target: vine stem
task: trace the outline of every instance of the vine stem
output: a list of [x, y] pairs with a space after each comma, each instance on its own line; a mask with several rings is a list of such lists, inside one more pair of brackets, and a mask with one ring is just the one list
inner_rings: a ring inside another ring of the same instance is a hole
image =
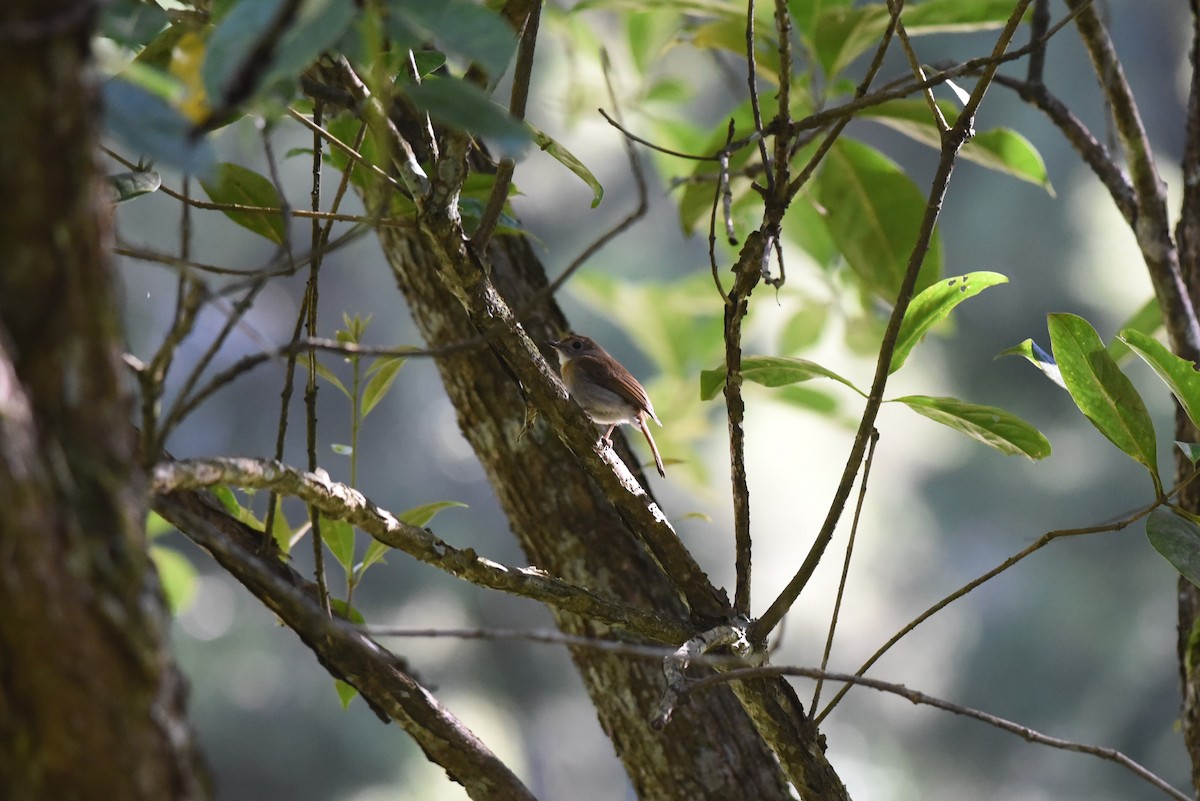
[[1007, 49], [1031, 0], [1020, 0], [994, 46], [992, 60], [981, 76], [965, 107], [953, 127], [943, 135], [941, 153], [920, 228], [881, 346], [874, 379], [852, 448], [826, 518], [805, 559], [797, 572], [760, 618], [751, 625], [750, 637], [753, 642], [763, 642], [791, 607], [815, 571], [830, 541], [838, 523], [863, 460], [881, 406], [901, 323], [914, 294], [920, 269], [929, 248], [959, 150], [972, 133], [975, 114], [998, 68], [1000, 55]]

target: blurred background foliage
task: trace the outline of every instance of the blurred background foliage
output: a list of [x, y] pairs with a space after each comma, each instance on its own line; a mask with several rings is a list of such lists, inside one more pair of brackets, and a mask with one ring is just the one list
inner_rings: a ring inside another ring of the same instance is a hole
[[[1054, 129], [1007, 91], [994, 86], [975, 125], [980, 134], [956, 169], [924, 279], [985, 270], [1010, 279], [966, 304], [914, 354], [887, 393], [951, 396], [1012, 410], [1046, 434], [1055, 451], [1041, 462], [1007, 458], [899, 407], [887, 406], [831, 668], [851, 670], [926, 606], [1053, 529], [1106, 521], [1150, 500], [1141, 471], [1095, 432], [1062, 392], [1021, 360], [992, 357], [1028, 337], [1046, 343], [1046, 313], [1077, 312], [1109, 339], [1152, 295], [1132, 237], [1096, 182]], [[1056, 544], [931, 619], [886, 656], [871, 674], [988, 711], [1057, 736], [1116, 747], [1178, 785], [1187, 784], [1187, 761], [1176, 730], [1175, 571], [1152, 550], [1138, 527]], [[744, 77], [744, 5], [716, 0], [659, 3], [555, 0], [545, 6], [527, 119], [585, 165], [603, 188], [603, 202], [558, 160], [494, 118], [457, 120], [503, 150], [520, 152], [510, 223], [534, 242], [552, 277], [637, 204], [622, 137], [595, 110], [619, 111], [628, 129], [670, 150], [711, 154], [724, 143], [730, 118], [740, 137], [752, 131]], [[455, 799], [464, 797], [401, 733], [383, 728], [360, 701], [343, 710], [330, 679], [301, 644], [222, 571], [178, 535], [161, 532], [162, 566], [181, 575], [176, 650], [192, 682], [192, 710], [223, 799]], [[699, 373], [722, 365], [721, 305], [706, 254], [714, 166], [641, 149], [651, 179], [647, 216], [596, 255], [557, 294], [576, 330], [597, 338], [643, 380], [665, 425], [658, 437], [670, 477], [653, 488], [687, 544], [718, 584], [733, 585], [727, 444], [722, 403], [700, 400]], [[786, 285], [758, 288], [748, 322], [747, 353], [812, 358], [862, 387], [869, 384], [889, 297], [903, 269], [935, 158], [925, 104], [909, 99], [854, 120], [817, 178], [788, 213], [785, 234]], [[252, 111], [200, 141], [169, 136], [164, 150], [147, 136], [204, 118], [236, 52], [274, 4], [213, 2], [215, 26], [171, 24], [149, 7], [126, 0], [109, 5], [98, 51], [106, 71], [112, 148], [130, 160], [157, 151], [164, 184], [180, 189], [181, 169], [201, 172], [209, 196], [234, 188], [254, 200], [277, 190], [231, 172], [270, 173], [259, 137], [265, 124], [280, 160], [282, 197], [304, 208], [311, 178], [311, 136], [282, 112], [306, 57], [332, 46], [368, 58], [381, 35], [339, 2], [305, 3], [307, 40], [281, 55], [253, 98]], [[319, 411], [322, 467], [394, 512], [452, 500], [432, 524], [441, 538], [506, 563], [523, 562], [427, 359], [393, 364], [365, 410], [366, 365], [324, 356]], [[1130, 799], [1156, 796], [1111, 764], [1044, 748], [948, 715], [855, 689], [825, 723], [830, 755], [856, 799]], [[425, 638], [392, 644], [428, 685], [545, 799], [633, 798], [565, 652], [553, 646]], [[753, 609], [762, 610], [790, 577], [825, 514], [862, 401], [839, 383], [815, 380], [777, 390], [747, 385], [747, 429], [755, 551]], [[403, 558], [385, 556], [354, 589], [354, 605], [369, 622], [422, 628], [550, 626], [550, 616], [536, 604], [479, 590]], [[1106, 3], [1104, 8], [1169, 184], [1180, 153], [1187, 10], [1176, 2]], [[797, 117], [845, 97], [887, 20], [884, 5], [794, 0], [789, 4], [803, 49], [791, 100]], [[419, 343], [374, 238], [363, 235], [326, 256], [321, 294], [321, 334], [382, 345]], [[176, 456], [272, 453], [283, 366], [268, 363], [198, 407], [167, 443]], [[489, 11], [461, 0], [439, 17], [428, 3], [392, 3], [394, 40], [435, 43], [456, 75], [466, 57], [503, 65], [509, 57]], [[273, 258], [281, 241], [307, 248], [308, 223], [276, 217], [256, 231], [213, 211], [192, 213], [191, 259], [248, 270]], [[121, 259], [130, 353], [147, 359], [170, 323], [178, 273], [142, 259]], [[305, 286], [300, 276], [269, 281], [210, 368], [288, 341]], [[787, 619], [774, 663], [817, 664], [838, 575], [833, 557]], [[1104, 113], [1085, 55], [1068, 28], [1047, 50], [1047, 79], [1093, 130], [1104, 132]], [[904, 14], [925, 63], [954, 63], [990, 50], [993, 33], [943, 29], [945, 2], [926, 0]], [[117, 235], [126, 248], [178, 252], [180, 205], [158, 192], [118, 206]], [[226, 317], [219, 300], [206, 308], [177, 362], [194, 364]], [[1163, 433], [1171, 428], [1170, 399], [1141, 364], [1128, 366]], [[738, 237], [756, 227], [761, 210], [745, 175], [731, 184]], [[776, 49], [764, 35], [758, 55], [764, 114], [775, 100]], [[466, 107], [457, 88], [422, 99], [439, 119]], [[1007, 17], [1012, 3], [967, 3], [983, 23]], [[904, 78], [909, 71], [897, 51], [885, 63], [880, 83]], [[605, 51], [620, 108], [612, 109], [600, 64]], [[717, 264], [730, 265], [735, 250], [717, 230]], [[303, 437], [295, 436], [284, 460], [304, 465]], [[863, 222], [887, 205], [873, 239], [864, 238]], [[464, 213], [487, 197], [486, 182], [464, 197]], [[304, 510], [283, 504], [284, 519], [299, 528]], [[295, 564], [311, 571], [309, 548], [296, 548]], [[745, 147], [730, 162], [735, 172], [755, 155]], [[359, 537], [349, 564], [367, 555], [368, 538]], [[241, 279], [207, 275], [215, 291]], [[876, 182], [856, 197], [852, 184], [866, 175]], [[266, 498], [241, 498], [260, 518]], [[337, 157], [331, 157], [325, 185], [336, 186]], [[938, 97], [952, 116], [955, 97], [942, 89]], [[346, 595], [331, 563], [331, 588]], [[367, 212], [349, 197], [346, 212]]]

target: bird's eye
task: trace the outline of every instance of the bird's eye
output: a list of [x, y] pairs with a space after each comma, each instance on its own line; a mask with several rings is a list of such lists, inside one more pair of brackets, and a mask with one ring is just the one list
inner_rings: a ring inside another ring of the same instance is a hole
[[575, 341], [571, 343], [571, 347], [576, 350], [577, 350], [581, 349], [582, 345], [583, 344], [579, 341]]

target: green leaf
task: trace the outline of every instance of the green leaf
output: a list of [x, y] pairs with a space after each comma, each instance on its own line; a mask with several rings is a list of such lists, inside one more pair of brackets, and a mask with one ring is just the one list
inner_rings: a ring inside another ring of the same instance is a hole
[[[333, 386], [339, 390], [342, 394], [348, 398], [352, 397], [351, 393], [338, 378], [335, 374], [330, 371], [324, 364], [319, 361], [314, 361], [315, 367], [317, 375], [329, 382]], [[309, 361], [306, 359], [300, 362], [303, 366], [308, 367]]]
[[588, 10], [603, 9], [641, 11], [652, 5], [656, 7], [684, 13], [707, 14], [726, 14], [744, 11], [744, 7], [733, 0], [658, 0], [649, 4], [646, 0], [582, 0], [570, 8], [570, 13], [577, 13]]
[[139, 196], [155, 192], [161, 185], [161, 176], [155, 171], [131, 171], [108, 176], [108, 180], [113, 188], [116, 202], [123, 202]]
[[825, 328], [828, 317], [828, 305], [822, 302], [806, 301], [801, 307], [786, 323], [780, 336], [780, 351], [790, 354], [810, 348], [818, 342]]
[[828, 77], [836, 76], [861, 54], [878, 43], [890, 17], [883, 3], [860, 7], [837, 5], [823, 9], [815, 18], [811, 28], [811, 40], [822, 68]]
[[468, 0], [390, 0], [387, 4], [389, 33], [404, 46], [412, 47], [432, 39], [444, 50], [481, 65], [493, 80], [503, 74], [516, 48], [516, 35], [496, 12], [482, 4]]
[[[1025, 137], [1011, 129], [999, 128], [977, 133], [960, 151], [962, 157], [986, 168], [1005, 173], [1042, 187], [1053, 197], [1054, 192], [1043, 160], [1038, 152]], [[941, 134], [931, 114], [928, 104], [923, 100], [902, 99], [888, 102], [864, 111], [862, 116], [887, 126], [921, 143], [940, 150], [941, 146]], [[950, 101], [939, 101], [938, 105], [947, 121], [952, 125], [957, 118], [960, 108]]]
[[910, 35], [917, 35], [954, 32], [969, 32], [994, 29], [1004, 24], [1012, 15], [1014, 4], [1009, 0], [925, 0], [904, 5], [903, 21]]
[[[427, 76], [441, 68], [446, 64], [446, 54], [436, 50], [416, 50], [412, 52], [412, 57], [418, 77], [423, 80]], [[410, 78], [406, 70], [403, 77]]]
[[330, 519], [322, 515], [320, 519], [322, 541], [349, 576], [352, 572], [354, 561], [355, 539], [354, 527], [345, 521]]
[[652, 72], [652, 68], [671, 45], [678, 33], [679, 16], [669, 12], [665, 13], [660, 10], [647, 10], [628, 13], [622, 16], [625, 27], [626, 41], [629, 53], [641, 79], [652, 80], [648, 74]]
[[376, 563], [384, 561], [384, 557], [391, 549], [391, 547], [378, 540], [372, 539], [366, 550], [363, 560], [359, 564], [356, 569], [357, 574], [360, 581], [362, 576], [369, 567]]
[[383, 399], [406, 359], [402, 357], [386, 357], [376, 361], [372, 366], [373, 373], [363, 392], [360, 408], [361, 417], [365, 418], [376, 405]]
[[[352, 162], [340, 147], [332, 146], [327, 149], [325, 159], [339, 171], [349, 170], [352, 184], [365, 189], [375, 185], [380, 180], [378, 176], [356, 160]], [[363, 123], [350, 115], [340, 115], [328, 121], [326, 129], [341, 142], [349, 146], [353, 145], [357, 137], [357, 132]], [[387, 164], [390, 157], [384, 153], [377, 138], [373, 136], [365, 136], [357, 151], [367, 164], [383, 168]]]
[[940, 281], [927, 288], [914, 297], [902, 321], [889, 372], [893, 373], [902, 367], [910, 352], [932, 326], [946, 318], [957, 305], [988, 288], [1008, 281], [1006, 276], [992, 272], [974, 272]]
[[1031, 339], [1027, 339], [1022, 342], [997, 354], [995, 358], [1012, 355], [1022, 356], [1040, 370], [1052, 381], [1059, 386], [1066, 390], [1059, 367], [1055, 362], [1053, 356], [1039, 346]]
[[334, 679], [335, 691], [344, 710], [347, 709], [350, 704], [359, 694], [356, 688], [341, 679]]
[[[854, 7], [840, 3], [825, 4], [809, 26], [812, 31], [812, 40], [822, 66], [829, 77], [836, 75], [867, 50], [877, 45], [890, 19], [887, 7], [883, 3]], [[1000, 27], [1009, 17], [1014, 9], [1011, 0], [925, 0], [925, 2], [905, 4], [902, 17], [907, 33], [912, 36], [935, 33], [976, 31]]]
[[491, 140], [504, 155], [517, 155], [528, 143], [530, 135], [524, 124], [514, 118], [481, 89], [464, 81], [449, 77], [431, 76], [422, 83], [404, 87], [405, 92], [417, 107], [439, 121]]
[[333, 611], [336, 615], [349, 622], [356, 625], [365, 625], [365, 618], [357, 608], [349, 605], [343, 599], [330, 597], [330, 604]]
[[723, 369], [701, 370], [700, 381], [700, 396], [702, 401], [707, 401], [713, 399], [717, 394], [721, 392], [725, 382], [727, 372]]
[[592, 208], [596, 208], [602, 201], [604, 193], [603, 187], [591, 171], [576, 157], [568, 150], [559, 143], [538, 129], [526, 123], [534, 142], [540, 149], [546, 152], [583, 180], [593, 191]]
[[101, 34], [131, 49], [137, 49], [144, 45], [168, 24], [169, 19], [166, 11], [156, 5], [134, 0], [115, 0], [99, 6], [100, 15], [98, 26]]
[[[791, 357], [755, 356], [743, 358], [741, 373], [743, 379], [769, 387], [781, 387], [819, 377], [830, 378], [843, 384], [865, 397], [864, 393], [850, 381], [830, 370], [812, 361]], [[704, 370], [701, 374], [701, 400], [710, 400], [718, 394], [724, 385], [726, 370], [722, 368], [713, 370]]]
[[1015, 130], [1006, 128], [995, 128], [977, 133], [960, 151], [964, 158], [991, 170], [998, 171], [1041, 187], [1053, 198], [1055, 193], [1043, 159], [1031, 142]]
[[249, 76], [256, 82], [250, 89], [251, 96], [282, 81], [292, 81], [323, 52], [334, 46], [349, 28], [355, 17], [355, 4], [337, 0], [303, 0], [293, 18], [271, 50], [268, 63], [255, 65], [247, 72], [248, 60], [257, 57], [263, 35], [273, 26], [281, 5], [280, 0], [240, 0], [221, 20], [209, 38], [202, 73], [205, 91], [216, 102], [223, 102], [233, 80]]
[[289, 554], [291, 549], [293, 532], [284, 512], [282, 495], [276, 495], [275, 513], [272, 523], [272, 536], [283, 555]]
[[[868, 290], [889, 302], [894, 302], [904, 277], [926, 206], [926, 197], [897, 165], [874, 148], [843, 137], [831, 149], [816, 179], [816, 198], [826, 211], [826, 221], [831, 237], [853, 271]], [[934, 233], [915, 288], [917, 292], [932, 284], [941, 271], [942, 257], [940, 237]]]
[[[1122, 325], [1117, 329], [1121, 331], [1134, 330], [1152, 336], [1162, 327], [1163, 321], [1157, 298], [1152, 297], [1144, 304]], [[1107, 347], [1110, 356], [1119, 363], [1132, 354], [1130, 348], [1118, 337], [1114, 337]]]
[[[202, 178], [200, 182], [210, 199], [216, 203], [263, 207], [281, 209], [283, 202], [271, 181], [254, 171], [234, 163], [222, 163], [217, 166], [214, 177], [208, 179]], [[237, 224], [277, 244], [283, 244], [286, 232], [282, 213], [263, 213], [225, 210], [224, 214]]]
[[425, 504], [411, 508], [397, 515], [400, 520], [410, 525], [421, 527], [426, 526], [438, 512], [444, 509], [455, 507], [467, 508], [466, 504], [454, 501], [439, 501]]
[[1175, 441], [1176, 445], [1194, 467], [1200, 459], [1200, 444], [1187, 442]]
[[106, 129], [145, 159], [170, 166], [189, 174], [206, 174], [216, 162], [209, 138], [194, 135], [192, 123], [162, 98], [145, 89], [115, 77], [106, 83], [103, 90]]
[[195, 595], [197, 572], [191, 562], [177, 550], [157, 545], [150, 545], [149, 554], [158, 573], [168, 605], [173, 615], [177, 615], [188, 607]]
[[[782, 229], [787, 240], [801, 248], [817, 265], [827, 270], [840, 263], [841, 255], [825, 221], [826, 212], [806, 190], [793, 202], [783, 220]], [[806, 158], [802, 148], [800, 159]]]
[[175, 49], [188, 34], [194, 34], [199, 38], [202, 34], [204, 27], [196, 23], [178, 21], [163, 29], [147, 42], [143, 48], [136, 55], [133, 63], [143, 67], [152, 67], [165, 72], [169, 69]]
[[[722, 50], [740, 58], [746, 55], [746, 23], [744, 10], [737, 14], [724, 15], [689, 26], [687, 41], [690, 47], [700, 50]], [[760, 79], [775, 84], [779, 82], [779, 52], [773, 37], [766, 34], [771, 19], [761, 12], [764, 6], [759, 6], [760, 32], [755, 41], [755, 65]], [[776, 112], [772, 105], [776, 98], [764, 94], [760, 99], [764, 119], [770, 119]]]
[[1047, 439], [1035, 428], [1015, 415], [999, 408], [965, 402], [954, 398], [922, 396], [906, 396], [888, 401], [903, 403], [916, 412], [998, 450], [1007, 455], [1023, 455], [1032, 460], [1038, 460], [1051, 455], [1051, 446]]
[[243, 69], [248, 59], [264, 33], [269, 29], [282, 4], [280, 0], [241, 0], [220, 20], [208, 39], [201, 73], [206, 94], [213, 103], [224, 97], [233, 76]]
[[258, 532], [264, 531], [264, 522], [260, 520], [248, 509], [241, 505], [233, 491], [229, 487], [222, 485], [216, 485], [210, 489], [232, 517]]
[[[681, 225], [686, 233], [691, 234], [698, 228], [707, 228], [714, 197], [719, 165], [711, 161], [695, 161], [683, 186], [678, 203]], [[723, 125], [703, 139], [696, 138], [695, 126], [670, 128], [677, 136], [662, 136], [674, 148], [689, 152], [715, 154], [724, 147], [727, 133]], [[761, 202], [751, 190], [749, 181], [740, 179], [742, 169], [756, 152], [754, 148], [739, 148], [729, 156], [730, 191], [733, 195], [735, 211], [744, 202]], [[754, 128], [752, 104], [747, 100], [727, 114], [727, 118], [735, 123], [735, 138], [748, 135]], [[791, 212], [784, 217], [785, 225]], [[803, 151], [798, 157], [803, 159]]]
[[1066, 388], [1079, 408], [1106, 438], [1149, 471], [1157, 494], [1161, 496], [1161, 484], [1158, 473], [1155, 434], [1152, 421], [1142, 399], [1132, 384], [1108, 354], [1096, 332], [1086, 320], [1072, 314], [1050, 314], [1049, 327], [1053, 352]]
[[832, 416], [840, 408], [837, 399], [825, 392], [814, 389], [806, 385], [791, 385], [778, 388], [772, 395], [772, 399], [788, 405], [828, 416]]
[[1195, 585], [1200, 586], [1200, 525], [1169, 508], [1159, 507], [1151, 512], [1147, 519], [1146, 526], [1147, 536], [1151, 544], [1182, 576]]
[[152, 540], [169, 532], [175, 530], [173, 525], [152, 510], [147, 514], [146, 527], [146, 532], [147, 538]]
[[357, 3], [348, 3], [343, 0], [303, 0], [296, 17], [275, 48], [270, 71], [266, 75], [262, 85], [265, 87], [280, 79], [293, 80], [323, 53], [334, 47], [354, 22]]
[[811, 34], [819, 14], [829, 8], [836, 6], [852, 6], [852, 0], [788, 0], [787, 6], [793, 20], [793, 24], [800, 33], [807, 36]]
[[1200, 425], [1200, 375], [1194, 362], [1179, 357], [1153, 337], [1132, 329], [1122, 330], [1119, 336], [1134, 352], [1148, 364], [1169, 388], [1194, 425]]

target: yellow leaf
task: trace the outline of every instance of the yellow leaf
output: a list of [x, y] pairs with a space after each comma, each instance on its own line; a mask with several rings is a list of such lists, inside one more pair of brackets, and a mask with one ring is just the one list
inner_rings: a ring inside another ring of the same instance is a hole
[[185, 88], [185, 93], [177, 109], [190, 120], [198, 124], [208, 118], [210, 109], [201, 74], [201, 69], [205, 54], [205, 41], [198, 33], [188, 32], [181, 37], [172, 50], [168, 69], [170, 73], [181, 81]]

